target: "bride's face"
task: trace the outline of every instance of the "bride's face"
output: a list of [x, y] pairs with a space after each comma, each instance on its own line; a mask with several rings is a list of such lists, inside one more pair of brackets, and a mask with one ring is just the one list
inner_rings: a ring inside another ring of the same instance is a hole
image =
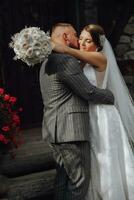
[[96, 47], [97, 48], [95, 44], [92, 39], [91, 34], [85, 30], [83, 30], [80, 35], [79, 40], [79, 42], [80, 50], [87, 51], [96, 51]]

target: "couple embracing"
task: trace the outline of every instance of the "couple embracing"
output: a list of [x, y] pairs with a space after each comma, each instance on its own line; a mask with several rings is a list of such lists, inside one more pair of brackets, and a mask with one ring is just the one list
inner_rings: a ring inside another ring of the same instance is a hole
[[58, 23], [52, 27], [51, 39], [53, 44], [53, 51], [46, 61], [42, 65], [40, 71], [40, 84], [44, 107], [44, 112], [42, 130], [44, 140], [48, 142], [52, 148], [56, 166], [57, 173], [55, 181], [55, 200], [134, 200], [134, 180], [133, 176], [134, 168], [134, 159], [132, 147], [134, 139], [134, 126], [133, 122], [134, 116], [134, 111], [133, 102], [126, 86], [119, 71], [112, 48], [105, 36], [103, 28], [98, 25], [91, 24], [84, 27], [78, 41], [77, 33], [71, 24], [63, 23]]

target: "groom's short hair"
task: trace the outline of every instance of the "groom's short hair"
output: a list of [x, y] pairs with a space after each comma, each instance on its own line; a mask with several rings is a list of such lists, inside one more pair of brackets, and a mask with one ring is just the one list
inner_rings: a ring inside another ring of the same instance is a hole
[[54, 32], [57, 27], [65, 27], [63, 28], [69, 27], [73, 27], [73, 25], [69, 23], [57, 23], [53, 25], [51, 30], [51, 34]]

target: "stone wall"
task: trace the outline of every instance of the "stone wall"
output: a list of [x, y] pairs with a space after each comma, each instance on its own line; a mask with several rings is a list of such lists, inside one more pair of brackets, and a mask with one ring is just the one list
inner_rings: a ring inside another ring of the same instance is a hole
[[134, 100], [134, 14], [133, 14], [128, 21], [128, 22], [125, 26], [123, 30], [123, 32], [117, 45], [115, 49], [116, 57], [122, 73], [123, 73], [124, 78], [126, 83], [133, 98]]
[[130, 18], [128, 22], [124, 28], [123, 33], [120, 38], [118, 45], [117, 45], [115, 50], [116, 54], [118, 60], [134, 60], [134, 13]]

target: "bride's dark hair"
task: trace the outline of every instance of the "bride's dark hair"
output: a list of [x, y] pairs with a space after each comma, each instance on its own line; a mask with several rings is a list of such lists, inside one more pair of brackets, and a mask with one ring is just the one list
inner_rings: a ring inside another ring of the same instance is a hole
[[101, 35], [105, 35], [104, 29], [99, 25], [93, 24], [89, 24], [91, 25], [87, 25], [82, 29], [85, 30], [90, 33], [93, 41], [96, 45], [97, 47], [97, 51], [101, 51], [103, 48], [102, 43], [101, 45], [100, 37]]

